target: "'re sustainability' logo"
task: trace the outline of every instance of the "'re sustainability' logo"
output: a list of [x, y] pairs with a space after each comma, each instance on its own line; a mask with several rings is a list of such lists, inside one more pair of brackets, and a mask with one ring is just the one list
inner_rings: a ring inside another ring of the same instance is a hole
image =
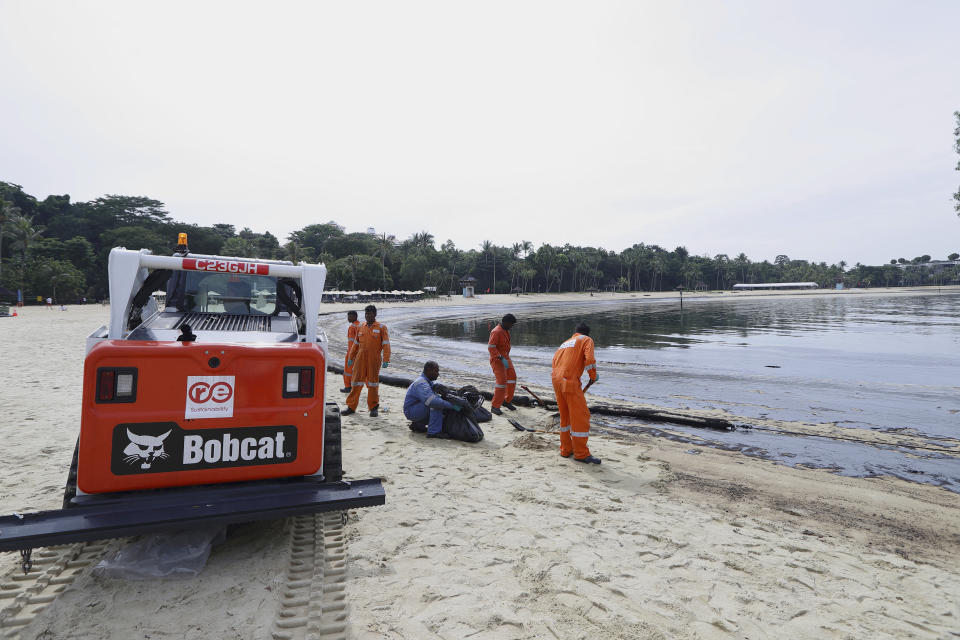
[[185, 411], [185, 419], [233, 417], [233, 413], [235, 393], [235, 376], [188, 376], [187, 381]]

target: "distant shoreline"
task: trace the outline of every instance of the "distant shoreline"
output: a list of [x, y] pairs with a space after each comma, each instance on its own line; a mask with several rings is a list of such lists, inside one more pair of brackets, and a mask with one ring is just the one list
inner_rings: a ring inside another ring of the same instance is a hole
[[[397, 308], [421, 309], [433, 306], [442, 308], [448, 305], [510, 306], [522, 304], [545, 304], [625, 301], [646, 298], [653, 300], [680, 300], [680, 294], [676, 291], [646, 292], [639, 291], [618, 293], [596, 292], [592, 294], [584, 292], [510, 294], [488, 294], [467, 298], [460, 296], [426, 298], [419, 302], [365, 301], [324, 303], [320, 313], [320, 317], [352, 309], [360, 309], [368, 304], [375, 304], [378, 309]], [[683, 301], [756, 299], [766, 297], [789, 298], [793, 297], [876, 296], [923, 295], [960, 295], [960, 285], [907, 287], [877, 287], [866, 289], [842, 289], [733, 291], [716, 290], [697, 292], [684, 292]]]

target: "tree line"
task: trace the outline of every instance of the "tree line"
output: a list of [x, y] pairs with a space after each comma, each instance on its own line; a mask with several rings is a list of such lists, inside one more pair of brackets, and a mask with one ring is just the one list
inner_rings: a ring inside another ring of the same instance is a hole
[[474, 276], [476, 292], [521, 293], [614, 290], [621, 291], [662, 291], [682, 286], [687, 289], [728, 289], [734, 284], [813, 281], [826, 288], [842, 281], [847, 286], [893, 286], [952, 282], [959, 276], [956, 266], [945, 269], [924, 269], [931, 256], [892, 259], [889, 264], [877, 266], [818, 263], [778, 254], [773, 261], [753, 261], [743, 253], [696, 256], [681, 246], [670, 251], [654, 244], [638, 243], [620, 252], [585, 246], [540, 244], [525, 240], [502, 247], [487, 239], [474, 248], [460, 249], [450, 239], [440, 245], [428, 230], [401, 240], [390, 234], [349, 233], [334, 221], [308, 225], [289, 234], [283, 243], [270, 232], [258, 233], [226, 223], [204, 226], [174, 221], [162, 202], [142, 196], [107, 195], [88, 202], [72, 202], [69, 195], [52, 195], [40, 201], [12, 183], [0, 182], [0, 286], [11, 291], [22, 290], [26, 302], [53, 296], [57, 303], [102, 299], [108, 295], [107, 260], [111, 247], [147, 248], [160, 255], [172, 254], [178, 232], [188, 232], [190, 249], [195, 253], [325, 263], [328, 268], [327, 288], [346, 290], [412, 290], [434, 287], [441, 293], [457, 290], [461, 277]]

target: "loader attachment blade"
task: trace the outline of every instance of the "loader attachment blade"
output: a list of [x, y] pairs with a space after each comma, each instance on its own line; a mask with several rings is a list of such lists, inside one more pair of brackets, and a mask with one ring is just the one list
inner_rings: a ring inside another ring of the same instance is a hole
[[76, 496], [68, 509], [0, 516], [0, 551], [20, 550], [100, 539], [130, 536], [153, 532], [185, 529], [212, 524], [225, 524], [275, 519], [311, 513], [384, 505], [385, 495], [380, 479], [370, 479], [324, 483], [309, 477], [292, 479], [203, 486], [176, 489]]

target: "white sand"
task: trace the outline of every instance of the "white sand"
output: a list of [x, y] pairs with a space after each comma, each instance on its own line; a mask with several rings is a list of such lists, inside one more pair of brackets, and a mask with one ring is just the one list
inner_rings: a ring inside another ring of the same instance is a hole
[[[380, 393], [387, 412], [374, 420], [363, 413], [344, 419], [344, 467], [349, 477], [382, 476], [387, 493], [386, 506], [352, 512], [347, 525], [347, 597], [351, 607], [347, 638], [945, 638], [960, 634], [960, 496], [937, 488], [889, 479], [851, 479], [820, 471], [791, 469], [746, 456], [651, 438], [597, 433], [589, 446], [605, 463], [591, 468], [558, 457], [556, 436], [518, 433], [500, 417], [484, 426], [488, 438], [476, 445], [426, 439], [409, 431], [400, 412], [404, 390], [383, 386]], [[214, 552], [200, 579], [133, 583], [97, 578], [86, 571], [24, 630], [23, 638], [267, 638], [288, 557], [284, 523], [246, 525]], [[18, 319], [0, 319], [4, 355], [0, 369], [0, 436], [0, 513], [57, 508], [77, 432], [84, 337], [107, 319], [107, 308], [87, 306], [60, 312], [28, 307]], [[527, 426], [550, 428], [552, 416], [536, 409], [521, 409], [514, 415]], [[484, 296], [479, 304], [505, 304], [547, 297]], [[15, 570], [15, 555], [0, 556], [0, 572]], [[329, 376], [326, 393], [338, 397], [339, 377]], [[406, 336], [392, 334], [395, 351], [402, 351]], [[328, 334], [340, 330], [340, 319], [329, 318]], [[586, 296], [549, 296], [550, 302]], [[343, 340], [335, 337], [335, 363]], [[400, 369], [394, 373], [413, 377], [416, 371]]]

